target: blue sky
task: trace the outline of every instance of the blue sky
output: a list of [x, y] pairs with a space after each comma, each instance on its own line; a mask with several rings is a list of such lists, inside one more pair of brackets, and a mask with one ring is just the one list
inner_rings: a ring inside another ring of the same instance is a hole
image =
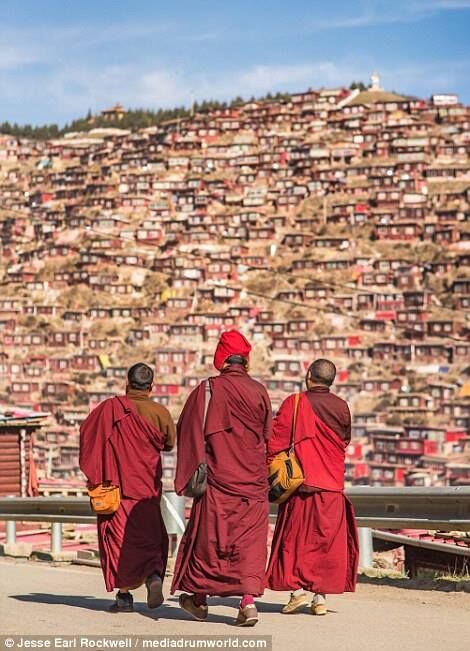
[[463, 101], [470, 103], [470, 0], [322, 0], [88, 0], [16, 0], [3, 3], [0, 27], [0, 119], [26, 123], [63, 122], [84, 115], [89, 108], [96, 112], [120, 100], [125, 106], [157, 108], [191, 103], [191, 97], [229, 99], [237, 95], [248, 96], [281, 90], [303, 90], [309, 87], [335, 87], [359, 78], [367, 82], [374, 69], [380, 72], [384, 88], [426, 97], [435, 92], [457, 92]]

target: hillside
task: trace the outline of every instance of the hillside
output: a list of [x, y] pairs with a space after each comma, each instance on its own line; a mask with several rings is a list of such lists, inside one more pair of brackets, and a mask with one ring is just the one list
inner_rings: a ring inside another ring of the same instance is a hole
[[[43, 140], [0, 135], [0, 370], [0, 400], [5, 405], [34, 406], [53, 413], [49, 426], [37, 440], [35, 453], [43, 474], [66, 480], [77, 477], [77, 426], [94, 404], [124, 388], [126, 366], [144, 360], [156, 368], [155, 396], [177, 415], [188, 392], [211, 368], [212, 353], [221, 330], [238, 326], [253, 342], [252, 372], [267, 384], [275, 407], [289, 393], [302, 387], [306, 367], [317, 356], [331, 357], [339, 369], [335, 391], [349, 401], [354, 413], [354, 445], [350, 447], [347, 470], [349, 482], [391, 485], [470, 483], [469, 311], [470, 307], [470, 109], [452, 96], [435, 96], [428, 101], [372, 88], [366, 90], [326, 89], [202, 110], [143, 129], [129, 130], [124, 120]], [[166, 454], [165, 474], [171, 478], [174, 459]]]

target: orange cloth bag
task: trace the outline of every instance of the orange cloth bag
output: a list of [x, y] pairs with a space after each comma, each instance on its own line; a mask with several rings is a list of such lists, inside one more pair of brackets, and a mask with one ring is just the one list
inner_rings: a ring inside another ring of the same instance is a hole
[[294, 449], [294, 442], [297, 412], [300, 398], [300, 394], [296, 393], [294, 401], [294, 410], [291, 435], [291, 442], [289, 450], [279, 452], [273, 459], [269, 465], [268, 475], [268, 480], [270, 488], [269, 493], [269, 501], [276, 504], [281, 504], [287, 500], [305, 481], [303, 471]]
[[112, 514], [117, 511], [120, 505], [120, 487], [107, 484], [99, 484], [92, 489], [88, 489], [88, 494], [90, 498], [90, 504], [93, 511], [100, 515], [105, 515]]

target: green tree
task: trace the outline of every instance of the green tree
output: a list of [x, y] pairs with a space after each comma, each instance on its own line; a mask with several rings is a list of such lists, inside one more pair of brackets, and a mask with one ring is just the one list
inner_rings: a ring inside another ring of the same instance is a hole
[[350, 86], [350, 90], [354, 90], [357, 89], [361, 91], [366, 91], [368, 87], [361, 81], [353, 81]]

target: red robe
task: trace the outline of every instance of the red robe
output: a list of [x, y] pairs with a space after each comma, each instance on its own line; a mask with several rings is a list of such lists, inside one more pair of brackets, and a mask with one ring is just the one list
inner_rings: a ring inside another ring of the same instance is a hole
[[210, 595], [224, 596], [250, 594], [257, 596], [263, 594], [266, 561], [269, 506], [267, 498], [267, 482], [265, 462], [266, 444], [271, 428], [271, 407], [268, 395], [263, 386], [248, 376], [241, 366], [232, 365], [217, 377], [210, 379], [212, 395], [208, 409], [205, 430], [203, 426], [205, 387], [203, 382], [192, 392], [185, 405], [177, 427], [177, 464], [175, 487], [177, 493], [182, 494], [194, 471], [204, 459], [208, 464], [208, 486], [204, 496], [194, 500], [189, 522], [179, 548], [171, 591], [182, 590]]
[[117, 397], [103, 402], [91, 412], [80, 428], [80, 467], [91, 486], [108, 481], [120, 487], [121, 501], [119, 509], [112, 515], [98, 515], [98, 536], [101, 564], [107, 591], [112, 591], [116, 588], [135, 587], [142, 584], [148, 576], [156, 571], [163, 579], [168, 555], [168, 538], [161, 514], [160, 505], [162, 487], [161, 480], [162, 475], [160, 453], [164, 445], [164, 437], [157, 429], [138, 414], [130, 400], [125, 397]]
[[[346, 442], [330, 427], [316, 415], [306, 395], [302, 394], [299, 402], [295, 434], [295, 450], [304, 470], [305, 484], [279, 508], [267, 573], [267, 587], [279, 591], [300, 589], [327, 594], [334, 594], [355, 590], [358, 560], [357, 532], [352, 504], [344, 493], [344, 465]], [[293, 420], [294, 395], [284, 400], [273, 426], [273, 435], [269, 445], [269, 458], [289, 447], [291, 427]]]

